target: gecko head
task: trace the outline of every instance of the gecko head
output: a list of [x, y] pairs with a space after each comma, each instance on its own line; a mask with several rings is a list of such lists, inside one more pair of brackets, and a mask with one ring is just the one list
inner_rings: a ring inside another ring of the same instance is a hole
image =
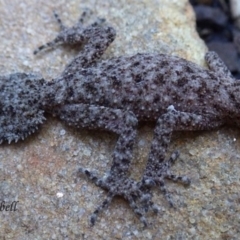
[[23, 139], [35, 131], [41, 123], [45, 120], [44, 116], [44, 112], [41, 108], [41, 103], [44, 85], [45, 85], [45, 80], [38, 74], [15, 73], [7, 76], [0, 76], [0, 142], [1, 144], [4, 140], [11, 144], [11, 140], [16, 142], [20, 139]]

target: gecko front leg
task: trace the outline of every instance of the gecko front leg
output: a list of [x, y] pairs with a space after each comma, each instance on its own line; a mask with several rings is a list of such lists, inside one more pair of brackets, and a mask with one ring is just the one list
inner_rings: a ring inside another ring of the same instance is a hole
[[209, 68], [209, 69], [213, 71], [221, 77], [224, 76], [227, 78], [232, 78], [232, 74], [231, 73], [225, 64], [222, 60], [218, 55], [217, 53], [213, 51], [210, 51], [205, 54], [205, 61], [206, 61]]
[[170, 106], [167, 113], [163, 115], [158, 119], [154, 132], [154, 137], [152, 143], [148, 161], [142, 180], [142, 189], [150, 187], [157, 186], [164, 195], [171, 206], [174, 205], [165, 185], [165, 178], [166, 178], [175, 182], [179, 182], [185, 185], [189, 185], [191, 181], [188, 177], [184, 176], [178, 176], [174, 174], [170, 171], [170, 168], [174, 162], [175, 162], [179, 155], [178, 151], [174, 152], [169, 159], [166, 159], [166, 153], [171, 137], [173, 131], [189, 131], [207, 129], [206, 126], [208, 126], [208, 129], [213, 129], [219, 126], [223, 123], [221, 119], [214, 119], [211, 117], [207, 118], [196, 114], [178, 111], [175, 110], [173, 106]]

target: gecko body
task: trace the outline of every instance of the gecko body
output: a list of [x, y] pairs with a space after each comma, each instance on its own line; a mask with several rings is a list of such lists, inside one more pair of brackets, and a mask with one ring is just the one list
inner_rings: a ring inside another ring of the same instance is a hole
[[[113, 162], [107, 176], [101, 178], [92, 171], [80, 167], [79, 171], [87, 176], [97, 185], [107, 190], [107, 197], [96, 209], [89, 220], [94, 224], [99, 213], [107, 207], [115, 196], [120, 195], [129, 202], [130, 206], [144, 224], [148, 225], [144, 214], [150, 209], [157, 213], [158, 208], [152, 201], [151, 187], [156, 186], [162, 191], [171, 206], [173, 203], [164, 182], [165, 178], [188, 185], [190, 184], [190, 179], [185, 176], [176, 176], [169, 169], [179, 155], [178, 151], [174, 152], [168, 160], [165, 156], [173, 131], [205, 130], [214, 129], [224, 124], [235, 125], [240, 125], [240, 99], [239, 95], [240, 85], [231, 75], [227, 68], [214, 52], [206, 53], [206, 59], [209, 69], [204, 69], [193, 63], [179, 57], [157, 54], [140, 53], [133, 56], [124, 56], [100, 61], [101, 56], [116, 36], [115, 30], [109, 26], [101, 19], [86, 27], [83, 24], [86, 13], [84, 13], [77, 24], [71, 28], [64, 27], [59, 17], [55, 14], [61, 30], [58, 36], [52, 41], [40, 47], [34, 52], [35, 54], [46, 48], [51, 48], [58, 44], [77, 44], [82, 45], [81, 51], [65, 69], [61, 75], [51, 81], [47, 81], [37, 74], [17, 73], [0, 77], [0, 142], [7, 141], [17, 141], [26, 137], [36, 130], [45, 120], [44, 113], [47, 112], [58, 117], [67, 124], [77, 128], [99, 129], [114, 132], [119, 136], [112, 156]], [[140, 121], [151, 121], [156, 123], [153, 139], [145, 171], [140, 182], [129, 177], [129, 168], [131, 161], [134, 141], [136, 137], [137, 127]]]

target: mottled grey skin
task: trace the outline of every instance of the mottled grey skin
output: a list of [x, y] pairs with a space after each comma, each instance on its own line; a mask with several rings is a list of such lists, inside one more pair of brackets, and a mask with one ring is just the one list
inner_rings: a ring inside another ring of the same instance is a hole
[[20, 139], [24, 139], [30, 134], [35, 132], [40, 124], [42, 124], [45, 119], [44, 115], [44, 111], [41, 107], [41, 101], [45, 93], [44, 86], [46, 83], [44, 79], [40, 76], [36, 74], [16, 73], [6, 76], [0, 76], [0, 141], [1, 144], [4, 140], [9, 142], [14, 141], [16, 142]]
[[[162, 191], [169, 203], [174, 205], [165, 187], [164, 180], [166, 178], [189, 185], [190, 181], [187, 177], [174, 175], [169, 169], [179, 155], [176, 150], [169, 159], [164, 159], [173, 131], [205, 130], [216, 128], [224, 124], [235, 125], [240, 125], [239, 90], [239, 83], [232, 78], [230, 72], [214, 52], [206, 53], [206, 61], [210, 70], [201, 68], [195, 64], [181, 58], [159, 54], [139, 54], [129, 57], [120, 57], [98, 61], [106, 49], [115, 38], [115, 30], [100, 19], [88, 27], [83, 27], [84, 13], [77, 24], [71, 28], [64, 27], [56, 14], [55, 14], [61, 29], [60, 34], [52, 41], [40, 47], [34, 52], [35, 54], [48, 47], [53, 47], [58, 44], [82, 44], [82, 49], [76, 58], [70, 63], [59, 77], [49, 82], [33, 74], [19, 73], [0, 77], [0, 141], [16, 141], [32, 133], [44, 119], [43, 113], [48, 112], [58, 117], [67, 124], [79, 128], [99, 129], [113, 132], [119, 135], [113, 154], [113, 163], [111, 169], [105, 177], [101, 178], [91, 171], [82, 168], [78, 170], [90, 178], [99, 186], [109, 191], [107, 197], [91, 216], [91, 224], [95, 223], [98, 213], [108, 206], [114, 196], [119, 195], [125, 198], [142, 222], [146, 225], [145, 213], [150, 209], [157, 213], [158, 208], [153, 204], [151, 190], [152, 186], [157, 186]], [[139, 121], [151, 121], [156, 122], [155, 130], [148, 161], [145, 171], [141, 180], [137, 182], [129, 177], [129, 167], [132, 157], [133, 146]]]

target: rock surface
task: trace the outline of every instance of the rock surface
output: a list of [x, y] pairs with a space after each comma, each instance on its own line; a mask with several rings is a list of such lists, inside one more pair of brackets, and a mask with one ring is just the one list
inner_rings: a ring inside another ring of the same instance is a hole
[[[101, 215], [93, 229], [89, 224], [89, 216], [106, 193], [83, 177], [77, 175], [78, 166], [94, 168], [103, 174], [111, 167], [111, 155], [117, 137], [111, 134], [84, 130], [77, 131], [64, 125], [58, 120], [48, 116], [48, 120], [38, 133], [19, 143], [10, 145], [6, 144], [0, 146], [0, 186], [1, 200], [8, 204], [17, 200], [17, 211], [0, 211], [0, 239], [11, 239], [160, 239], [196, 239], [238, 239], [240, 229], [240, 193], [239, 130], [227, 128], [223, 128], [217, 131], [192, 133], [175, 133], [168, 153], [176, 149], [181, 150], [181, 156], [173, 168], [176, 173], [190, 175], [193, 184], [188, 188], [169, 182], [168, 187], [177, 208], [171, 210], [162, 194], [155, 188], [154, 199], [163, 211], [158, 215], [148, 214], [149, 228], [143, 230], [142, 225], [125, 202], [121, 199], [115, 199], [109, 208]], [[123, 55], [130, 55], [140, 52], [158, 52], [177, 55], [203, 65], [206, 48], [194, 30], [195, 21], [193, 12], [187, 0], [175, 1], [160, 0], [102, 1], [57, 1], [49, 0], [47, 4], [42, 0], [26, 0], [20, 1], [12, 0], [10, 1], [0, 1], [0, 32], [1, 38], [0, 53], [0, 71], [2, 75], [18, 71], [31, 72], [29, 71], [41, 72], [45, 78], [50, 80], [60, 74], [66, 64], [74, 57], [75, 51], [62, 47], [35, 57], [32, 53], [35, 48], [53, 38], [58, 30], [52, 13], [55, 9], [66, 24], [70, 25], [76, 22], [83, 9], [87, 7], [93, 10], [97, 16], [105, 17], [117, 30], [117, 38], [105, 54], [104, 58]], [[139, 179], [145, 166], [153, 131], [153, 125], [141, 125], [136, 143], [135, 154], [131, 171], [134, 178]]]

